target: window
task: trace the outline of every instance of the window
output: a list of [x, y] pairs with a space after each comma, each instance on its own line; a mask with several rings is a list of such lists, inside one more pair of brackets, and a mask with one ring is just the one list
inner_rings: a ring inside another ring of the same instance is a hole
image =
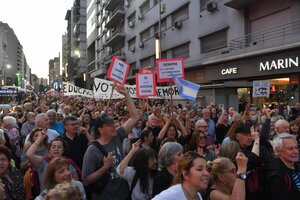
[[145, 58], [141, 60], [140, 59], [141, 68], [144, 67], [154, 67], [155, 65], [155, 57], [153, 56]]
[[161, 59], [167, 59], [167, 51], [163, 51], [165, 52], [161, 52]]
[[201, 52], [203, 53], [218, 49], [222, 48], [227, 47], [227, 30], [229, 29], [224, 29], [219, 31], [218, 31], [208, 35], [201, 38], [200, 37], [201, 43]]
[[150, 8], [150, 0], [146, 0], [140, 7], [140, 13], [143, 14], [149, 10]]
[[212, 0], [200, 0], [200, 11], [206, 10], [206, 7], [207, 3], [211, 1]]
[[175, 11], [172, 15], [172, 21], [173, 23], [178, 20], [182, 20], [180, 21], [187, 19], [189, 15], [188, 9], [188, 5], [185, 6]]
[[189, 43], [187, 43], [176, 47], [172, 49], [172, 58], [189, 58]]
[[150, 28], [149, 28], [144, 31], [140, 33], [140, 37], [141, 41], [145, 42], [146, 41], [150, 38]]
[[[162, 32], [166, 30], [167, 26], [166, 25], [166, 19], [165, 19], [161, 21], [161, 30]], [[158, 23], [154, 25], [154, 33], [158, 33], [159, 31], [159, 24]]]
[[128, 41], [128, 50], [132, 52], [136, 51], [135, 50], [136, 41], [136, 37], [133, 38]]
[[136, 12], [132, 13], [128, 18], [128, 22], [135, 22], [135, 14]]

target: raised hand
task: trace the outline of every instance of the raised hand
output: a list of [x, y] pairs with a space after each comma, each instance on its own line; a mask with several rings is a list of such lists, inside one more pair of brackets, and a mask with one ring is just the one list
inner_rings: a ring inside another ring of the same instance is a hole
[[239, 152], [236, 157], [237, 158], [235, 158], [238, 169], [238, 173], [245, 173], [247, 169], [248, 158], [243, 154], [245, 153]]

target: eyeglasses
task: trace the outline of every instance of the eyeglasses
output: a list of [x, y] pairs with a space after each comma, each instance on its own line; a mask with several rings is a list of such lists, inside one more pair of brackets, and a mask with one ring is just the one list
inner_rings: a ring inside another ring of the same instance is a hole
[[229, 173], [236, 174], [237, 173], [237, 169], [235, 168], [233, 168], [233, 169], [222, 172], [223, 173]]

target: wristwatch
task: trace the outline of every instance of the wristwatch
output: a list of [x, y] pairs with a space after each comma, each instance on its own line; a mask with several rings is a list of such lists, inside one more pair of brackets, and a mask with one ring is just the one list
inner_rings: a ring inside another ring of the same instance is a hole
[[247, 178], [247, 174], [245, 173], [240, 173], [239, 175], [238, 173], [236, 177], [242, 180], [246, 180]]

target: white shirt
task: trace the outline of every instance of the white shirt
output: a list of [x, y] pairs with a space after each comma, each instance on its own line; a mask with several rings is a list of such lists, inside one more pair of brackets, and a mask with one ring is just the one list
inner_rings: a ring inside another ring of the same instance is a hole
[[[54, 130], [50, 129], [47, 129], [48, 143], [49, 143], [57, 137], [60, 136], [58, 132]], [[29, 137], [30, 135], [29, 133], [26, 137], [25, 142], [25, 144], [30, 143], [29, 141]]]
[[[155, 196], [152, 200], [185, 200], [187, 199], [185, 195], [181, 184], [177, 184], [171, 187], [166, 190], [163, 191], [159, 194]], [[201, 200], [202, 200], [202, 197], [200, 193], [198, 193], [198, 199]]]

